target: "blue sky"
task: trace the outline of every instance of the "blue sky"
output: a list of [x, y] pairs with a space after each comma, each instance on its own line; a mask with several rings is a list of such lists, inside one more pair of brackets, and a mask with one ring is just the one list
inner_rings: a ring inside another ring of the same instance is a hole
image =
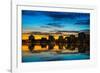
[[83, 13], [67, 12], [55, 12], [51, 11], [53, 12], [49, 11], [51, 12], [45, 11], [38, 11], [26, 10], [22, 10], [22, 28], [23, 32], [45, 32], [60, 31], [77, 31], [90, 30], [90, 14], [88, 13]]

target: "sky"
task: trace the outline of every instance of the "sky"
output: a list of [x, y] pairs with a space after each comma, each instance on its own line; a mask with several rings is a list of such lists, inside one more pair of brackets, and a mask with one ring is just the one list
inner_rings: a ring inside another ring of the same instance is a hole
[[88, 13], [84, 13], [68, 12], [61, 12], [45, 11], [40, 11], [26, 10], [22, 10], [22, 28], [23, 32], [49, 32], [64, 31], [85, 31], [90, 30], [90, 14]]

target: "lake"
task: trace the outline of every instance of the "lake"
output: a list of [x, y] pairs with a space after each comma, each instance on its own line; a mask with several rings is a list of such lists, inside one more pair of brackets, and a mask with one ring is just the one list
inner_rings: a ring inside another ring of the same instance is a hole
[[22, 45], [22, 62], [25, 62], [23, 63], [28, 62], [39, 62], [52, 61], [56, 61], [71, 60], [86, 60], [90, 59], [90, 57], [89, 53], [85, 52], [87, 51], [83, 52], [79, 52], [79, 49], [86, 48], [82, 46], [81, 48], [78, 47], [74, 45], [70, 45], [66, 44], [67, 45], [63, 44], [58, 44], [60, 45], [56, 44], [49, 45], [47, 44], [33, 44], [31, 45]]

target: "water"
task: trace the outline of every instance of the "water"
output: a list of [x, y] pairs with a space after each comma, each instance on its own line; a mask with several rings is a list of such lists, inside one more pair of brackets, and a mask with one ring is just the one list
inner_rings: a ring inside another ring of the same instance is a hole
[[[42, 45], [42, 46], [38, 44], [36, 46], [36, 43], [33, 47], [33, 45], [29, 46], [31, 45], [23, 45], [22, 50], [22, 62], [25, 62], [23, 63], [28, 62], [39, 62], [52, 61], [56, 61], [71, 60], [85, 60], [90, 59], [89, 53], [83, 52], [85, 53], [80, 53], [79, 51], [79, 47], [74, 46], [72, 45], [68, 46], [67, 44], [62, 46], [63, 45], [53, 45], [55, 46], [49, 45]], [[83, 46], [80, 48], [85, 48]]]
[[75, 54], [51, 54], [53, 55], [48, 54], [44, 55], [46, 54], [35, 54], [24, 56], [23, 57], [22, 62], [35, 62], [48, 61], [55, 61], [68, 60], [80, 60], [89, 59], [89, 56], [85, 54], [79, 53]]

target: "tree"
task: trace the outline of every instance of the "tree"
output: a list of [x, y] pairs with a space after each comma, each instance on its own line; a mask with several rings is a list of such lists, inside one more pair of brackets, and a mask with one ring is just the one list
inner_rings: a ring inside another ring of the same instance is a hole
[[34, 52], [33, 51], [35, 44], [30, 43], [28, 46], [30, 52]]
[[34, 43], [35, 39], [33, 35], [31, 34], [29, 37], [29, 39], [30, 43]]
[[76, 41], [75, 35], [70, 35], [70, 41], [71, 43], [75, 43]]
[[47, 39], [43, 37], [41, 39], [41, 43], [46, 43], [47, 41]]
[[70, 41], [70, 37], [65, 37], [65, 40], [67, 41], [67, 45], [68, 44], [72, 43]]
[[55, 40], [53, 36], [49, 35], [49, 42], [55, 42]]
[[85, 41], [86, 37], [86, 34], [84, 32], [80, 32], [78, 35], [78, 39], [81, 44]]
[[64, 42], [63, 36], [59, 36], [58, 41], [60, 43]]

